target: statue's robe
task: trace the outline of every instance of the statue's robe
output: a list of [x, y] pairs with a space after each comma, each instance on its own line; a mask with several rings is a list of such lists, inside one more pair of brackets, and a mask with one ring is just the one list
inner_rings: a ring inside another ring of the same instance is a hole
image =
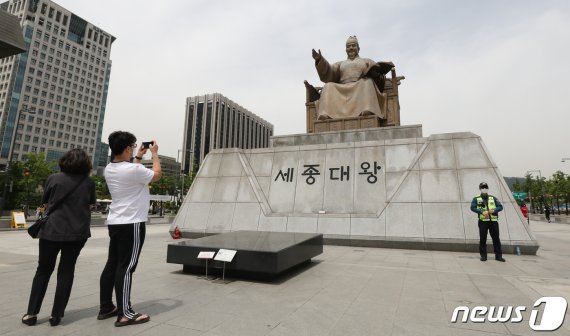
[[319, 100], [315, 102], [317, 111], [318, 119], [338, 118], [357, 117], [355, 116], [374, 114], [380, 118], [385, 119], [386, 103], [386, 95], [379, 90], [372, 78], [366, 77], [367, 72], [377, 63], [370, 59], [357, 57], [353, 60], [349, 59], [330, 65], [324, 57], [322, 57], [316, 64], [316, 68], [320, 78], [325, 84], [321, 92]]

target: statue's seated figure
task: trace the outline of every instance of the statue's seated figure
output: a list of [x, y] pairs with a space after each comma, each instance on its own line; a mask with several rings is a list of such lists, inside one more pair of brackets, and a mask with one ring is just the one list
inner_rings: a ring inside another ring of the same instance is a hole
[[[347, 60], [341, 61], [331, 65], [322, 55], [320, 51], [311, 50], [319, 77], [325, 84], [322, 88], [315, 88], [305, 80], [305, 85], [307, 89], [308, 132], [315, 131], [308, 125], [315, 119], [321, 120], [351, 118], [363, 116], [376, 116], [378, 120], [378, 126], [385, 125], [399, 125], [399, 107], [394, 111], [393, 93], [396, 93], [395, 101], [397, 105], [397, 84], [403, 77], [395, 77], [394, 63], [390, 62], [376, 62], [370, 59], [359, 57], [359, 44], [355, 36], [350, 36], [346, 42]], [[392, 72], [392, 80], [386, 80], [386, 73]], [[398, 115], [396, 119], [393, 115], [396, 111]]]

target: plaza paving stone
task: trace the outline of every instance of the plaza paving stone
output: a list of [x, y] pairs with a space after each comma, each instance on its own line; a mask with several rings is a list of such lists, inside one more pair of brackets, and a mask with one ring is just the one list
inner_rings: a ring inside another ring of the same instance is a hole
[[[570, 300], [570, 225], [531, 221], [531, 226], [541, 246], [536, 256], [506, 255], [507, 263], [495, 262], [492, 253], [487, 262], [480, 262], [478, 254], [447, 252], [368, 248], [325, 245], [323, 254], [313, 259], [312, 263], [290, 272], [273, 282], [260, 282], [237, 279], [224, 283], [199, 279], [197, 275], [183, 273], [181, 265], [166, 263], [167, 244], [173, 241], [165, 224], [148, 225], [146, 239], [133, 280], [132, 302], [136, 311], [151, 314], [151, 321], [145, 324], [120, 328], [113, 327], [113, 319], [98, 321], [99, 276], [106, 260], [108, 237], [106, 227], [92, 227], [92, 235], [79, 257], [71, 298], [61, 325], [52, 328], [48, 322], [55, 285], [54, 273], [36, 326], [28, 327], [19, 322], [26, 309], [31, 283], [37, 264], [38, 241], [32, 239], [23, 231], [0, 231], [0, 335], [204, 335], [271, 335], [431, 335], [570, 335], [570, 319], [567, 311], [565, 324], [554, 333], [536, 333], [527, 325], [533, 303], [542, 296], [561, 296]], [[523, 305], [528, 307], [523, 323], [450, 323], [452, 312], [459, 305], [473, 306], [480, 305]]]

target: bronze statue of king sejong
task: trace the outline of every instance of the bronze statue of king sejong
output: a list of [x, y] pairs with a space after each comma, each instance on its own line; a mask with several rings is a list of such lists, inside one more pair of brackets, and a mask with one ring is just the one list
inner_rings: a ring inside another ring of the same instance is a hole
[[395, 65], [391, 62], [376, 62], [367, 58], [360, 58], [359, 53], [360, 48], [356, 36], [350, 36], [346, 42], [347, 59], [342, 61], [331, 64], [323, 57], [320, 50], [312, 49], [312, 54], [319, 77], [325, 83], [320, 93], [306, 81], [308, 97], [308, 102], [314, 102], [316, 110], [316, 116], [318, 120], [346, 118], [374, 115], [381, 119], [386, 119], [387, 103], [387, 95], [383, 92], [386, 81], [386, 75]]

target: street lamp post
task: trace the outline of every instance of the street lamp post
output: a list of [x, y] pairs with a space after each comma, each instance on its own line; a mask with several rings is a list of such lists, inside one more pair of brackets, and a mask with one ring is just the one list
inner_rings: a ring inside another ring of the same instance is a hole
[[565, 204], [564, 211], [566, 214], [567, 217], [568, 215], [568, 194], [566, 191], [564, 194], [564, 202]]
[[[177, 162], [180, 162], [181, 166], [181, 171], [183, 171], [183, 167], [182, 162], [184, 157], [182, 154], [182, 156], [179, 154], [184, 153], [189, 153], [189, 162], [190, 162], [189, 167], [189, 171], [190, 175], [192, 171], [193, 155], [194, 151], [190, 149], [185, 149], [187, 150], [182, 149], [178, 149], [177, 152]], [[179, 158], [180, 156], [180, 160]]]
[[163, 218], [163, 202], [162, 197], [164, 193], [164, 185], [163, 181], [159, 181], [160, 193], [160, 198], [161, 196], [160, 202], [159, 217]]
[[24, 209], [26, 219], [28, 217], [30, 201], [30, 171], [26, 169], [24, 174], [26, 179], [26, 203]]
[[180, 189], [178, 201], [178, 202], [180, 206], [182, 202], [182, 199], [184, 191], [185, 182], [184, 180], [186, 176], [186, 173], [185, 175], [181, 169], [180, 174], [181, 185]]
[[[568, 192], [565, 192], [564, 197], [565, 195], [565, 213], [567, 216], [569, 212], [568, 203]], [[561, 162], [565, 163], [564, 162], [570, 161], [570, 158], [563, 158], [562, 157]]]
[[[538, 172], [539, 176], [539, 179], [541, 187], [541, 196], [542, 206], [544, 206], [544, 184], [542, 180], [541, 170], [528, 170], [527, 173], [528, 175], [532, 175], [529, 173]], [[531, 208], [532, 206], [532, 198], [531, 200]]]
[[184, 171], [182, 163], [182, 160], [183, 156], [180, 156], [180, 161], [179, 160], [179, 155], [182, 153], [190, 153], [190, 157], [189, 174], [190, 178], [192, 178], [192, 171], [193, 167], [192, 166], [193, 152], [192, 150], [188, 150], [178, 149], [177, 154], [177, 162], [180, 162], [180, 174], [181, 184], [180, 196], [179, 199], [181, 204], [184, 193], [184, 189], [185, 185], [184, 178], [186, 175], [182, 172]]

